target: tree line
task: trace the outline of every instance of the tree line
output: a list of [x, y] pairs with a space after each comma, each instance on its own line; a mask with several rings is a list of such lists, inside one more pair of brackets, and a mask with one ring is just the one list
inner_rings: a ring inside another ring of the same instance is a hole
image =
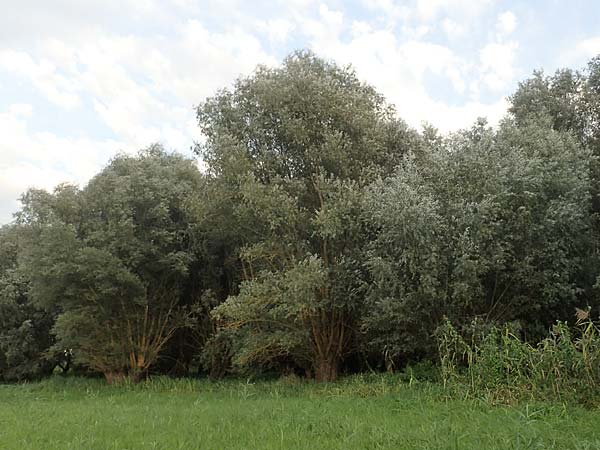
[[214, 377], [253, 372], [297, 373], [322, 381], [335, 380], [340, 374], [369, 370], [396, 370], [411, 362], [436, 359], [436, 330], [448, 321], [466, 334], [475, 321], [491, 325], [513, 324], [528, 343], [540, 340], [556, 320], [573, 320], [576, 307], [598, 313], [600, 223], [600, 56], [592, 59], [584, 70], [561, 69], [551, 76], [537, 71], [510, 97], [509, 112], [496, 128], [480, 119], [469, 129], [444, 135], [429, 125], [417, 132], [396, 116], [394, 109], [374, 88], [360, 81], [354, 71], [302, 50], [291, 55], [277, 68], [260, 67], [229, 89], [223, 89], [197, 107], [197, 121], [205, 139], [194, 148], [205, 166], [199, 171], [196, 161], [153, 144], [134, 156], [118, 155], [83, 188], [62, 183], [51, 192], [32, 188], [23, 195], [13, 222], [0, 228], [0, 377], [6, 381], [39, 378], [59, 369], [101, 374], [110, 382], [160, 373], [182, 376], [203, 373]]

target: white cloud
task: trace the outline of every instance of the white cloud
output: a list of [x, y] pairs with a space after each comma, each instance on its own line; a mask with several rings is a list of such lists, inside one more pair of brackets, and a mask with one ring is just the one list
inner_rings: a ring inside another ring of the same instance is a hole
[[359, 76], [373, 84], [391, 103], [395, 104], [399, 115], [412, 125], [417, 127], [426, 121], [446, 132], [470, 125], [479, 116], [488, 117], [491, 123], [496, 123], [506, 110], [506, 102], [502, 99], [489, 104], [480, 103], [476, 98], [458, 106], [450, 106], [441, 101], [434, 100], [426, 90], [424, 80], [427, 73], [447, 78], [458, 94], [465, 92], [471, 67], [447, 47], [417, 40], [401, 41], [389, 30], [374, 30], [369, 27], [353, 25], [352, 38], [347, 42], [337, 38], [314, 42], [314, 48], [329, 58], [333, 58], [342, 63], [350, 63], [355, 67]]
[[49, 101], [57, 105], [66, 109], [72, 109], [80, 104], [80, 99], [78, 93], [79, 87], [76, 82], [59, 73], [55, 64], [44, 57], [38, 62], [34, 61], [29, 54], [20, 51], [6, 50], [0, 50], [0, 69], [24, 79], [29, 79], [34, 87], [38, 89]]
[[391, 0], [363, 0], [362, 2], [364, 6], [371, 10], [382, 14], [387, 21], [393, 24], [399, 21], [405, 21], [409, 19], [412, 12], [409, 7], [397, 1]]
[[484, 46], [480, 53], [481, 71], [484, 83], [491, 89], [497, 91], [504, 89], [514, 78], [516, 71], [514, 66], [517, 52], [519, 46], [517, 42], [512, 41], [507, 43], [491, 43]]
[[443, 13], [454, 16], [459, 16], [470, 20], [478, 16], [489, 7], [491, 6], [494, 0], [416, 0], [416, 14], [419, 19], [425, 21], [433, 21]]
[[417, 12], [420, 18], [424, 20], [432, 20], [444, 9], [445, 3], [443, 0], [417, 0]]
[[12, 213], [16, 211], [18, 206], [17, 198], [29, 187], [51, 189], [60, 182], [68, 182], [83, 184], [112, 156], [125, 147], [122, 143], [110, 140], [96, 141], [86, 138], [60, 137], [48, 132], [33, 132], [28, 125], [28, 120], [33, 116], [33, 107], [27, 104], [13, 104], [4, 112], [0, 112], [0, 135], [2, 135], [0, 166], [0, 223], [8, 222]]
[[317, 46], [328, 46], [334, 44], [338, 39], [343, 30], [344, 22], [344, 17], [342, 12], [330, 9], [325, 3], [320, 3], [317, 17], [305, 16], [296, 16], [296, 19], [299, 23], [299, 27], [303, 32], [312, 42], [313, 48]]
[[517, 24], [517, 20], [515, 15], [510, 11], [506, 11], [498, 16], [498, 19], [496, 27], [501, 36], [505, 36], [509, 35], [515, 31]]
[[590, 57], [595, 56], [600, 53], [600, 36], [592, 38], [589, 38], [579, 42], [576, 47], [580, 51]]
[[319, 12], [325, 26], [332, 26], [334, 29], [339, 30], [343, 23], [343, 13], [339, 11], [329, 9], [326, 3], [322, 3], [319, 7]]
[[593, 57], [600, 54], [600, 36], [595, 36], [578, 41], [575, 46], [570, 48], [563, 54], [561, 59], [564, 64], [583, 64]]
[[[240, 27], [223, 33], [208, 31], [200, 21], [184, 20], [172, 35], [121, 35], [104, 29], [94, 34], [82, 33], [71, 39], [48, 37], [23, 52], [0, 46], [0, 83], [3, 75], [21, 79], [32, 86], [49, 102], [69, 110], [90, 105], [99, 124], [104, 123], [115, 135], [114, 140], [96, 139], [93, 128], [87, 138], [57, 135], [47, 130], [33, 129], [29, 120], [33, 112], [31, 104], [0, 105], [0, 132], [3, 136], [0, 152], [0, 223], [9, 220], [8, 211], [15, 210], [15, 200], [30, 184], [49, 189], [59, 182], [68, 181], [83, 183], [120, 149], [131, 152], [157, 141], [184, 152], [201, 139], [195, 119], [194, 106], [242, 74], [248, 74], [260, 63], [275, 65], [277, 60], [266, 52], [258, 38]], [[276, 22], [280, 28], [275, 34], [283, 38], [284, 24]], [[147, 8], [139, 14], [148, 14], [155, 2], [147, 2]], [[337, 16], [324, 9], [323, 13], [334, 21]], [[43, 123], [43, 116], [37, 115], [36, 124]]]
[[448, 18], [444, 18], [442, 22], [442, 28], [445, 33], [449, 39], [453, 39], [464, 36], [466, 32], [466, 27]]
[[[193, 106], [232, 81], [241, 74], [250, 73], [258, 63], [276, 64], [276, 60], [265, 52], [257, 38], [239, 29], [226, 34], [210, 33], [199, 21], [191, 20], [183, 25], [179, 33], [166, 43], [160, 39], [144, 39], [139, 37], [102, 35], [93, 40], [70, 45], [56, 40], [37, 58], [24, 52], [4, 51], [0, 52], [0, 69], [8, 70], [30, 80], [49, 100], [64, 107], [73, 107], [80, 103], [79, 93], [85, 93], [98, 116], [116, 135], [120, 141], [134, 147], [144, 147], [153, 141], [176, 137], [171, 144], [187, 149], [197, 137], [198, 132], [190, 133], [187, 120], [193, 116]], [[59, 65], [72, 68], [61, 75], [54, 69]]]
[[431, 28], [426, 25], [410, 26], [406, 25], [402, 27], [402, 34], [412, 40], [420, 40], [430, 32]]
[[315, 0], [281, 0], [286, 6], [290, 6], [294, 9], [299, 10], [305, 9], [309, 7], [314, 3], [317, 1]]
[[8, 109], [8, 113], [6, 113], [6, 117], [14, 118], [25, 117], [23, 118], [31, 117], [33, 113], [33, 109], [32, 105], [28, 104], [20, 103], [15, 104], [11, 104]]
[[[514, 78], [518, 43], [507, 40], [518, 24], [513, 12], [492, 10], [493, 0], [415, 0], [407, 3], [394, 0], [362, 0], [366, 16], [358, 17], [340, 0], [299, 0], [247, 3], [237, 0], [154, 0], [107, 0], [103, 2], [52, 1], [21, 0], [0, 19], [0, 83], [18, 79], [42, 95], [44, 100], [26, 97], [32, 105], [0, 103], [0, 132], [6, 137], [0, 145], [0, 190], [13, 199], [32, 181], [49, 188], [58, 181], [70, 180], [82, 183], [119, 149], [132, 151], [157, 140], [182, 151], [200, 139], [193, 107], [221, 88], [230, 86], [236, 77], [250, 74], [258, 64], [277, 65], [283, 53], [294, 49], [290, 45], [312, 48], [317, 54], [344, 64], [352, 64], [361, 78], [370, 83], [396, 105], [400, 116], [416, 127], [425, 120], [446, 131], [469, 125], [478, 116], [488, 116], [494, 123], [505, 110], [504, 90]], [[59, 135], [43, 129], [43, 112], [49, 109], [45, 101], [76, 114], [85, 109], [86, 124], [73, 128], [88, 134], [84, 139], [66, 133]], [[471, 36], [477, 30], [493, 40], [478, 50], [473, 46], [474, 59], [453, 48], [454, 39]], [[438, 88], [434, 97], [426, 88], [432, 77], [448, 86], [446, 92]], [[595, 38], [580, 42], [580, 52], [590, 52], [600, 44]], [[483, 103], [479, 94], [487, 89], [494, 91], [492, 100]], [[445, 34], [450, 40], [444, 44], [437, 39]], [[108, 131], [114, 135], [113, 140], [104, 137]], [[33, 31], [32, 23], [42, 24]], [[486, 12], [486, 21], [478, 20]]]
[[280, 18], [263, 21], [258, 21], [257, 24], [258, 29], [267, 35], [270, 43], [272, 44], [279, 45], [284, 44], [287, 40], [290, 33], [294, 28], [293, 24], [289, 20]]
[[372, 27], [369, 23], [362, 21], [353, 21], [351, 27], [353, 36], [356, 37], [361, 35], [370, 33], [372, 31]]

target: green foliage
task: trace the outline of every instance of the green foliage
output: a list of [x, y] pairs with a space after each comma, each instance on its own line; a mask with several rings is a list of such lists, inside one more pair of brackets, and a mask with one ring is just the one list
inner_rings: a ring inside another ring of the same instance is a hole
[[261, 366], [284, 363], [313, 372], [321, 380], [336, 379], [341, 361], [351, 349], [353, 326], [360, 304], [358, 292], [360, 286], [362, 229], [358, 217], [363, 187], [377, 175], [387, 173], [403, 156], [410, 143], [418, 139], [403, 123], [394, 119], [392, 111], [372, 88], [360, 82], [352, 70], [321, 60], [306, 51], [289, 56], [278, 69], [259, 67], [252, 77], [238, 81], [233, 91], [223, 91], [197, 108], [200, 126], [208, 141], [200, 150], [225, 193], [229, 193], [230, 213], [244, 237], [239, 247], [244, 276], [239, 295], [230, 297], [216, 312], [223, 328], [235, 329], [235, 360], [238, 365], [250, 365], [260, 362]]
[[372, 347], [385, 350], [394, 359], [434, 354], [436, 348], [431, 334], [446, 315], [455, 323], [466, 324], [477, 316], [492, 322], [522, 321], [532, 339], [558, 317], [566, 317], [585, 294], [591, 292], [596, 269], [592, 265], [593, 221], [589, 213], [591, 207], [589, 174], [591, 155], [567, 133], [553, 131], [543, 123], [518, 127], [507, 120], [496, 133], [481, 123], [442, 142], [418, 162], [408, 159], [392, 177], [371, 186], [365, 202], [364, 217], [374, 236], [367, 246], [366, 263], [371, 276], [368, 299], [370, 303], [363, 325]]
[[105, 374], [110, 381], [128, 375], [138, 378], [150, 368], [175, 332], [187, 323], [186, 305], [181, 301], [183, 289], [199, 289], [197, 277], [189, 274], [190, 268], [198, 264], [200, 252], [194, 241], [192, 220], [186, 209], [187, 202], [198, 192], [202, 178], [193, 162], [177, 155], [167, 153], [156, 145], [134, 157], [118, 156], [81, 191], [70, 187], [60, 187], [53, 195], [31, 190], [23, 199], [24, 207], [19, 216], [19, 223], [28, 230], [29, 242], [23, 256], [23, 265], [31, 279], [30, 294], [37, 305], [60, 311], [53, 331], [57, 339], [54, 349], [73, 348], [77, 361]]
[[600, 155], [600, 56], [596, 56], [589, 61], [586, 69], [580, 72], [569, 69], [562, 69], [550, 76], [544, 76], [542, 72], [535, 72], [533, 77], [519, 84], [519, 88], [511, 98], [511, 106], [509, 110], [518, 125], [522, 126], [541, 117], [546, 119], [554, 130], [570, 132], [587, 148], [593, 153], [596, 158], [592, 165], [593, 209], [596, 214], [600, 211], [600, 166], [597, 159]]
[[29, 281], [27, 277], [19, 267], [17, 259], [22, 238], [19, 234], [19, 229], [15, 226], [0, 227], [0, 379], [6, 381], [25, 380], [49, 375], [54, 367], [52, 361], [48, 359], [46, 354], [53, 342], [50, 330], [53, 324], [53, 315], [32, 303], [28, 295]]
[[522, 125], [533, 119], [540, 116], [549, 118], [553, 129], [561, 131], [570, 131], [579, 138], [581, 142], [591, 147], [598, 156], [600, 140], [600, 103], [598, 95], [600, 91], [600, 56], [596, 56], [589, 61], [586, 69], [580, 72], [569, 69], [561, 69], [551, 76], [546, 76], [540, 71], [534, 73], [533, 77], [520, 83], [518, 88], [511, 98], [511, 106], [509, 111], [518, 123]]
[[580, 110], [580, 104], [583, 94], [582, 89], [586, 81], [583, 75], [570, 69], [561, 69], [551, 76], [544, 76], [543, 72], [539, 71], [534, 72], [533, 77], [520, 83], [517, 91], [510, 98], [511, 102], [510, 111], [520, 125], [524, 125], [535, 117], [550, 117], [553, 130], [575, 130], [579, 132], [578, 136], [583, 138], [584, 120]]
[[238, 80], [233, 91], [224, 90], [198, 107], [198, 118], [201, 129], [208, 139], [207, 144], [200, 149], [211, 170], [224, 175], [249, 171], [262, 182], [267, 183], [275, 176], [310, 181], [316, 172], [337, 177], [355, 179], [372, 170], [390, 169], [399, 161], [414, 136], [405, 124], [393, 118], [393, 111], [373, 88], [361, 82], [350, 68], [339, 67], [308, 52], [297, 52], [285, 59], [282, 66], [277, 68], [258, 67], [253, 76]]
[[[469, 366], [470, 385], [480, 390], [495, 379], [494, 393], [509, 385], [564, 396], [585, 396], [572, 379], [596, 388], [596, 329], [592, 323], [575, 339], [562, 324], [549, 339], [545, 332], [558, 320], [567, 320], [577, 304], [600, 308], [600, 239], [600, 57], [592, 59], [584, 71], [560, 70], [550, 77], [537, 72], [512, 95], [509, 115], [494, 129], [481, 118], [469, 129], [445, 135], [426, 125], [420, 134], [407, 126], [374, 88], [361, 82], [352, 70], [303, 51], [288, 56], [280, 67], [258, 67], [254, 73], [207, 99], [197, 109], [198, 124], [205, 137], [196, 149], [207, 167], [202, 174], [194, 161], [154, 145], [134, 156], [118, 155], [83, 188], [63, 183], [51, 192], [35, 189], [25, 192], [14, 225], [0, 229], [0, 375], [3, 380], [31, 379], [53, 370], [59, 354], [74, 355], [75, 362], [118, 381], [129, 375], [135, 382], [150, 372], [184, 376], [196, 369], [215, 378], [234, 372], [246, 375], [278, 371], [292, 383], [298, 373], [323, 381], [334, 381], [341, 373], [372, 369], [404, 372], [410, 384], [419, 378], [436, 379], [438, 370], [430, 365], [439, 353], [442, 359], [441, 374], [448, 386], [461, 377], [459, 366]], [[433, 333], [448, 320], [457, 328], [441, 327], [442, 342]]]
[[242, 283], [239, 294], [215, 309], [213, 313], [218, 321], [227, 323], [229, 329], [237, 330], [234, 335], [236, 339], [243, 339], [244, 345], [236, 352], [234, 363], [241, 367], [249, 366], [266, 367], [274, 363], [284, 364], [290, 358], [294, 364], [309, 370], [312, 368], [312, 352], [310, 331], [308, 321], [310, 316], [321, 309], [325, 300], [315, 296], [314, 292], [323, 289], [327, 283], [326, 273], [321, 260], [315, 256], [298, 263], [297, 266], [280, 273], [266, 271], [259, 274], [253, 280]]
[[522, 340], [511, 326], [492, 327], [486, 332], [466, 339], [447, 321], [437, 332], [443, 380], [445, 385], [452, 387], [462, 384], [468, 385], [472, 394], [502, 401], [513, 401], [519, 398], [542, 398], [564, 401], [575, 401], [590, 405], [598, 404], [598, 389], [600, 385], [600, 328], [589, 317], [589, 311], [577, 310], [580, 317], [574, 330], [562, 321], [553, 326], [550, 335], [536, 345], [532, 345]]

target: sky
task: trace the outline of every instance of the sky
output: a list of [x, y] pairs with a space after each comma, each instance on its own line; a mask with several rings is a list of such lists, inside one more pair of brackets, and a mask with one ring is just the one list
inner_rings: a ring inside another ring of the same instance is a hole
[[195, 120], [195, 107], [218, 90], [232, 85], [236, 78], [250, 75], [258, 63], [276, 67], [289, 52], [303, 48], [342, 65], [351, 64], [360, 78], [376, 87], [395, 106], [399, 116], [418, 129], [425, 121], [445, 132], [467, 127], [480, 115], [494, 125], [506, 112], [508, 95], [537, 68], [549, 73], [561, 67], [583, 68], [590, 58], [600, 52], [600, 3], [596, 0], [404, 0], [51, 0], [0, 0], [0, 213], [0, 224], [8, 223], [19, 206], [18, 198], [29, 186], [51, 190], [60, 181], [83, 185], [118, 153], [132, 154], [158, 141], [168, 149], [192, 155], [191, 146], [202, 139]]

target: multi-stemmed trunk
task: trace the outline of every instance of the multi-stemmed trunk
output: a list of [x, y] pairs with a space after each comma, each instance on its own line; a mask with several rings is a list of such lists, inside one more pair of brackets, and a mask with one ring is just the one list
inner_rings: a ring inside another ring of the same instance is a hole
[[328, 382], [337, 380], [343, 355], [346, 350], [348, 339], [346, 316], [340, 309], [333, 307], [328, 311], [320, 311], [311, 318], [315, 377], [316, 381], [323, 382]]

